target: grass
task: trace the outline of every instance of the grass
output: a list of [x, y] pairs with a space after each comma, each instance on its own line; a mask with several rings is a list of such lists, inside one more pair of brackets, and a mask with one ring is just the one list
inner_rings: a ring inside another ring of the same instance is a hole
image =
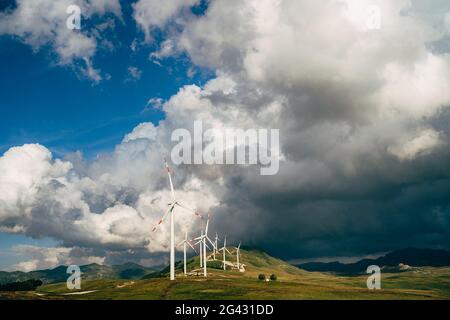
[[206, 279], [202, 277], [185, 277], [179, 273], [177, 280], [172, 282], [165, 278], [132, 281], [118, 280], [89, 280], [82, 283], [82, 291], [98, 290], [85, 295], [61, 295], [70, 292], [66, 287], [65, 283], [50, 284], [39, 288], [37, 292], [40, 296], [30, 292], [5, 294], [0, 293], [0, 297], [8, 299], [77, 299], [124, 300], [128, 299], [139, 300], [143, 299], [160, 300], [168, 299], [173, 300], [181, 300], [190, 299], [201, 300], [216, 299], [220, 300], [235, 299], [239, 300], [294, 299], [342, 299], [346, 300], [365, 299], [389, 300], [410, 299], [450, 299], [450, 268], [422, 268], [423, 272], [407, 272], [399, 274], [384, 274], [382, 280], [382, 290], [370, 291], [366, 288], [366, 276], [344, 277], [324, 273], [306, 272], [297, 276], [281, 277], [275, 282], [262, 282], [253, 277], [230, 271], [222, 272], [210, 269], [210, 276]]
[[[229, 299], [244, 300], [250, 299], [254, 300], [279, 299], [290, 300], [294, 299], [359, 300], [446, 299], [450, 299], [450, 267], [441, 268], [423, 267], [400, 273], [382, 273], [382, 290], [371, 291], [366, 288], [367, 275], [353, 276], [340, 276], [329, 273], [307, 272], [292, 266], [283, 261], [273, 258], [262, 252], [251, 252], [243, 251], [241, 257], [246, 267], [246, 272], [242, 273], [236, 270], [221, 270], [221, 263], [211, 263], [212, 268], [208, 268], [208, 279], [201, 276], [184, 277], [178, 265], [176, 281], [169, 281], [167, 275], [162, 273], [161, 277], [138, 280], [83, 280], [81, 291], [97, 291], [82, 295], [63, 295], [70, 292], [64, 283], [49, 284], [38, 288], [37, 292], [11, 293], [0, 293], [0, 299], [83, 299], [120, 300], [132, 299], [137, 300], [162, 300], [166, 299], [175, 300], [193, 299], [198, 300], [225, 300]], [[274, 282], [264, 282], [256, 279], [259, 273], [264, 273], [268, 276], [273, 273], [277, 274], [278, 280]], [[188, 262], [189, 270], [198, 269], [198, 256]]]

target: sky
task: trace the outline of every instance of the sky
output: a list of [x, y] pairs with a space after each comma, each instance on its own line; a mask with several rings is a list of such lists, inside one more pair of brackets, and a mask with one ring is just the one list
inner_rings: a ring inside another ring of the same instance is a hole
[[[280, 170], [275, 176], [260, 176], [258, 166], [202, 165], [173, 165], [176, 197], [199, 211], [211, 214], [211, 232], [228, 237], [230, 243], [263, 248], [273, 255], [295, 262], [370, 256], [409, 246], [450, 248], [450, 159], [449, 155], [450, 89], [450, 7], [449, 1], [329, 0], [210, 0], [128, 0], [0, 0], [0, 269], [26, 271], [66, 264], [138, 262], [147, 266], [167, 262], [168, 229], [166, 223], [152, 231], [170, 201], [163, 159], [174, 148], [170, 136], [178, 127], [192, 130], [195, 120], [202, 120], [207, 128], [280, 129]], [[176, 238], [181, 241], [185, 231], [195, 236], [205, 223], [195, 219], [189, 211], [177, 211]], [[66, 25], [68, 5], [78, 4], [82, 12], [81, 30], [69, 30]], [[379, 11], [379, 19], [371, 20], [374, 6]]]

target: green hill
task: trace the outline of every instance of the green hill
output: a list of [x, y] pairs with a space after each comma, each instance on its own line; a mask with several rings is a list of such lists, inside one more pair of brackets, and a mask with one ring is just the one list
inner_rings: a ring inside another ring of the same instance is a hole
[[[368, 290], [366, 286], [367, 275], [339, 276], [335, 274], [305, 271], [297, 268], [260, 250], [241, 250], [241, 261], [245, 266], [245, 273], [232, 266], [236, 262], [235, 252], [230, 249], [231, 255], [227, 254], [227, 270], [223, 270], [221, 260], [208, 261], [208, 278], [203, 277], [202, 271], [199, 267], [199, 256], [194, 257], [188, 260], [188, 275], [184, 276], [182, 260], [176, 264], [176, 281], [168, 280], [168, 268], [145, 276], [141, 279], [126, 280], [106, 278], [107, 273], [105, 268], [104, 278], [92, 280], [84, 278], [79, 291], [72, 291], [67, 289], [65, 282], [42, 285], [36, 292], [0, 292], [0, 299], [100, 299], [104, 300], [119, 299], [136, 299], [140, 300], [155, 299], [213, 299], [217, 300], [236, 299], [254, 299], [258, 300], [271, 299], [377, 299], [381, 300], [404, 299], [450, 299], [450, 267], [425, 267], [415, 268], [401, 273], [385, 271], [382, 275], [382, 290]], [[277, 280], [268, 282], [258, 280], [259, 273], [264, 273], [267, 277], [273, 274], [277, 274]], [[90, 265], [91, 268], [98, 269], [99, 265]], [[128, 266], [123, 270], [134, 270]]]
[[[252, 277], [262, 273], [269, 275], [273, 273], [286, 278], [297, 275], [301, 275], [305, 273], [304, 271], [282, 260], [273, 257], [258, 249], [240, 249], [240, 259], [242, 264], [244, 264], [245, 274]], [[208, 261], [207, 265], [209, 272], [215, 273], [223, 271], [223, 265], [222, 261], [223, 257], [222, 253], [218, 255], [216, 253], [216, 260], [212, 260], [212, 255], [208, 252]], [[230, 264], [236, 264], [236, 252], [234, 248], [229, 247], [230, 254], [226, 254], [227, 268], [228, 274], [240, 274], [235, 265], [233, 268]], [[199, 256], [195, 256], [187, 261], [187, 272], [198, 274], [201, 275], [203, 271], [200, 267], [200, 260]], [[143, 279], [149, 279], [163, 277], [167, 277], [169, 274], [169, 266], [160, 271], [149, 274], [143, 277]], [[177, 273], [183, 273], [183, 261], [176, 261], [175, 268]]]

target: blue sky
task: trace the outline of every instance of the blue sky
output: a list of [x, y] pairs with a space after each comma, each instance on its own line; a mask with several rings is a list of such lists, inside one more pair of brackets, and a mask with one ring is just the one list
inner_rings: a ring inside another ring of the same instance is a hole
[[[157, 35], [153, 43], [139, 46], [135, 53], [131, 48], [133, 41], [142, 43], [143, 38], [131, 16], [131, 3], [123, 3], [122, 7], [124, 19], [123, 23], [116, 20], [114, 32], [108, 35], [115, 46], [111, 52], [105, 50], [96, 54], [93, 64], [112, 78], [96, 84], [73, 71], [70, 66], [55, 66], [54, 54], [50, 49], [33, 52], [31, 47], [8, 35], [0, 35], [0, 95], [1, 99], [0, 118], [0, 154], [15, 145], [33, 142], [45, 144], [56, 155], [61, 156], [68, 152], [81, 151], [89, 158], [100, 152], [108, 151], [121, 141], [124, 135], [141, 122], [150, 121], [156, 123], [165, 116], [161, 111], [146, 108], [149, 99], [156, 98], [166, 99], [177, 92], [180, 87], [186, 84], [206, 82], [207, 74], [203, 71], [191, 77], [186, 76], [191, 65], [187, 58], [168, 59], [161, 65], [152, 62], [149, 57], [152, 50], [160, 45], [160, 40]], [[131, 80], [128, 71], [129, 66], [137, 68], [143, 73], [138, 81]], [[96, 17], [82, 22], [92, 26], [107, 21], [111, 17], [101, 18]]]
[[[97, 57], [95, 62], [111, 75], [111, 79], [96, 85], [87, 79], [81, 79], [67, 67], [54, 67], [49, 64], [49, 52], [43, 51], [34, 54], [31, 48], [4, 35], [0, 39], [0, 94], [2, 98], [0, 113], [0, 152], [5, 152], [9, 147], [27, 142], [35, 142], [45, 144], [58, 155], [78, 150], [89, 156], [99, 152], [108, 150], [120, 141], [125, 133], [142, 121], [151, 121], [157, 123], [164, 115], [157, 110], [145, 110], [148, 100], [153, 97], [164, 99], [175, 93], [182, 84], [193, 80], [186, 77], [186, 67], [179, 63], [162, 67], [148, 61], [148, 51], [144, 49], [136, 55], [131, 53], [129, 38], [121, 39], [123, 45], [107, 57]], [[131, 65], [138, 68], [143, 72], [140, 81], [127, 81], [128, 75], [127, 68]]]

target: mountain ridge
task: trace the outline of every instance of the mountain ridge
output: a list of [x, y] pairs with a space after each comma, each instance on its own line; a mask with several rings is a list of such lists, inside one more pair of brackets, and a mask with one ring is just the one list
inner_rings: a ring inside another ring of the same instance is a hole
[[[135, 263], [129, 262], [119, 265], [102, 265], [95, 263], [80, 266], [83, 280], [108, 279], [138, 279], [148, 274], [159, 270], [159, 267], [145, 267]], [[27, 272], [19, 271], [0, 271], [0, 285], [13, 282], [31, 280], [40, 280], [45, 284], [66, 281], [69, 275], [66, 273], [68, 266], [60, 265], [50, 269], [44, 269]]]
[[[408, 265], [413, 267], [420, 266], [428, 266], [435, 267], [450, 266], [450, 251], [437, 249], [415, 248], [410, 248], [395, 250], [375, 259], [363, 259], [356, 262], [347, 264], [335, 261], [326, 263], [320, 262], [313, 262], [295, 265], [289, 263], [271, 256], [262, 250], [249, 248], [241, 249], [242, 259], [248, 264], [247, 273], [275, 270], [280, 273], [292, 273], [308, 271], [327, 272], [332, 272], [346, 274], [352, 274], [365, 273], [368, 265], [378, 265], [382, 267], [396, 267], [400, 264]], [[142, 279], [167, 276], [168, 266], [146, 267], [130, 262], [119, 265], [102, 265], [94, 263], [80, 266], [83, 280], [109, 279]], [[18, 281], [39, 280], [46, 284], [66, 281], [68, 276], [66, 272], [67, 266], [61, 265], [51, 269], [36, 270], [28, 272], [16, 271], [9, 272], [0, 270], [0, 285]], [[194, 256], [188, 260], [188, 270], [199, 269], [199, 256]], [[221, 254], [217, 260], [208, 262], [208, 269], [215, 270], [221, 270]], [[176, 271], [181, 273], [183, 264], [181, 260], [176, 262]], [[227, 261], [235, 262], [234, 248], [229, 247], [234, 254], [227, 256]]]
[[368, 266], [373, 265], [377, 265], [381, 267], [395, 267], [402, 264], [414, 267], [428, 266], [433, 267], [439, 267], [450, 266], [450, 251], [446, 250], [409, 247], [407, 248], [392, 251], [380, 257], [373, 259], [362, 259], [353, 263], [342, 263], [337, 261], [329, 262], [312, 262], [300, 264], [296, 264], [297, 267], [307, 271], [327, 272], [346, 273], [365, 273]]

